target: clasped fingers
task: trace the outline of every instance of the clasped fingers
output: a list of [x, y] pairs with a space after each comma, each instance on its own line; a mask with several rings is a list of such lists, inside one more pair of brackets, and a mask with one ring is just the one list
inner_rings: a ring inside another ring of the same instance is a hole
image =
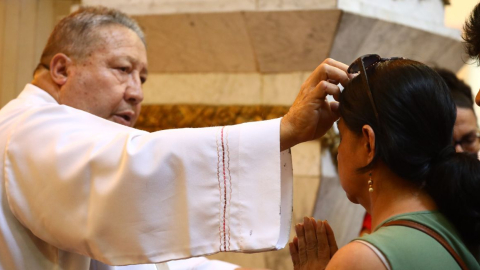
[[345, 64], [330, 58], [325, 59], [310, 75], [305, 82], [303, 86], [306, 87], [314, 87], [321, 81], [328, 81], [337, 83], [340, 82], [344, 87], [349, 80], [349, 76], [347, 72], [348, 66]]
[[305, 216], [304, 220], [305, 242], [306, 240], [306, 256], [308, 260], [312, 260], [317, 259], [318, 249], [317, 239], [316, 234], [316, 224], [315, 219], [306, 217]]
[[290, 252], [295, 270], [312, 269], [325, 269], [332, 256], [333, 256], [338, 249], [332, 230], [327, 222], [317, 221], [313, 218], [304, 217], [304, 224], [297, 224], [295, 228], [297, 235], [294, 239], [293, 243], [289, 243]]

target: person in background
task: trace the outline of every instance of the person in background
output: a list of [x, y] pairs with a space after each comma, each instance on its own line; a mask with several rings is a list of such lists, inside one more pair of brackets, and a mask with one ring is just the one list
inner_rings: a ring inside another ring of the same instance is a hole
[[477, 121], [477, 117], [474, 110], [474, 101], [472, 95], [471, 88], [466, 83], [461, 80], [452, 72], [446, 69], [438, 68], [433, 68], [442, 78], [450, 89], [453, 100], [457, 108], [457, 115], [454, 128], [453, 141], [456, 152], [464, 152], [473, 154], [477, 156], [480, 149], [479, 136], [479, 131]]

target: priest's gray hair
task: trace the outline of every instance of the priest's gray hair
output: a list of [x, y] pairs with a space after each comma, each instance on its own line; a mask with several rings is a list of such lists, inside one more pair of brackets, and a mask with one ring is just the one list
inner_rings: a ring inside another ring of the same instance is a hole
[[101, 27], [113, 25], [118, 25], [126, 27], [135, 32], [146, 46], [145, 35], [137, 23], [127, 15], [117, 10], [98, 6], [100, 7], [82, 7], [73, 13], [61, 20], [55, 27], [50, 36], [41, 56], [40, 62], [35, 71], [41, 68], [48, 68], [51, 60], [56, 53], [63, 53], [70, 57], [75, 57], [80, 60], [96, 48], [96, 42], [98, 39], [97, 30]]

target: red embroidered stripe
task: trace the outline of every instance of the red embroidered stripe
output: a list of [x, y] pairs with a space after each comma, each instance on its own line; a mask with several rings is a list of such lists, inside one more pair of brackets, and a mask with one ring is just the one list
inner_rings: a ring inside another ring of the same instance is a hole
[[[226, 132], [226, 138], [227, 158], [227, 167], [229, 183], [229, 192], [228, 203], [230, 206], [232, 194], [232, 184], [231, 180], [230, 163], [230, 155], [228, 137], [228, 133], [229, 129], [227, 127]], [[228, 211], [227, 225], [228, 235], [228, 250], [230, 250], [230, 228], [229, 224], [230, 218], [229, 220], [230, 215], [230, 211]]]
[[[219, 207], [219, 220], [221, 221], [222, 219], [221, 214], [222, 194], [221, 190], [222, 190], [221, 186], [220, 173], [220, 148], [219, 141], [218, 136], [219, 138], [219, 133], [216, 133], [216, 137], [217, 155], [217, 176], [219, 192], [219, 197], [220, 202]], [[221, 252], [222, 242], [222, 232], [221, 223], [219, 223], [219, 229], [218, 227], [219, 235], [219, 249]]]
[[226, 179], [225, 160], [225, 153], [224, 134], [224, 127], [222, 127], [221, 134], [222, 155], [223, 166], [224, 188], [224, 200], [223, 219], [223, 231], [224, 251], [226, 251], [226, 229], [225, 225], [226, 217], [227, 195], [227, 190], [226, 185], [227, 187]]
[[231, 237], [230, 232], [229, 215], [229, 210], [228, 205], [230, 204], [232, 193], [232, 184], [230, 166], [230, 157], [228, 137], [228, 127], [221, 127], [216, 134], [217, 158], [217, 176], [219, 191], [219, 197], [220, 201], [219, 206], [219, 241], [220, 239], [219, 251], [225, 251], [230, 250], [230, 241]]

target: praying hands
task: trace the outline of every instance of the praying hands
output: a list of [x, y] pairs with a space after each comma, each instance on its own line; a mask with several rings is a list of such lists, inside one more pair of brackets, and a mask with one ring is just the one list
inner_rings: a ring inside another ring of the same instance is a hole
[[289, 245], [290, 253], [294, 266], [294, 270], [321, 269], [321, 270], [325, 269], [330, 260], [338, 249], [335, 239], [333, 231], [327, 221], [317, 221], [313, 218], [304, 217], [304, 223], [296, 224], [295, 229], [297, 235]]

